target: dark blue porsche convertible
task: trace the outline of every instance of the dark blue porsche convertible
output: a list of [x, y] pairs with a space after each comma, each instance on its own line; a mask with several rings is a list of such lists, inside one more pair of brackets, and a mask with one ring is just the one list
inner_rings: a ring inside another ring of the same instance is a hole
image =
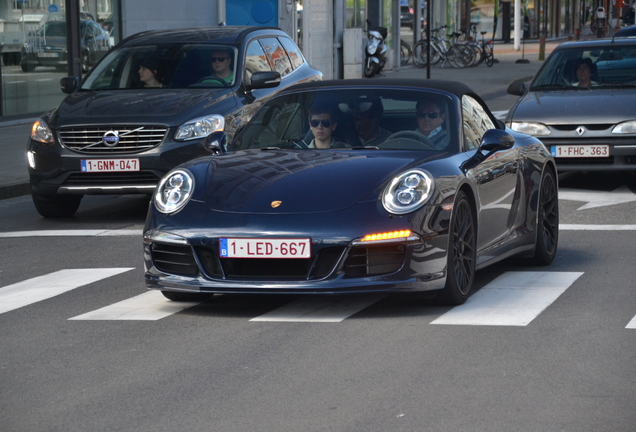
[[437, 80], [377, 80], [327, 81], [295, 86], [270, 99], [230, 143], [222, 131], [211, 134], [205, 144], [212, 155], [187, 162], [168, 173], [157, 186], [144, 229], [145, 282], [148, 288], [161, 290], [168, 299], [179, 301], [202, 300], [216, 293], [330, 294], [360, 292], [413, 292], [437, 290], [439, 299], [448, 304], [462, 304], [472, 292], [475, 270], [515, 255], [534, 265], [548, 265], [556, 255], [558, 239], [558, 187], [554, 159], [537, 138], [510, 130], [494, 118], [480, 97], [463, 84]]

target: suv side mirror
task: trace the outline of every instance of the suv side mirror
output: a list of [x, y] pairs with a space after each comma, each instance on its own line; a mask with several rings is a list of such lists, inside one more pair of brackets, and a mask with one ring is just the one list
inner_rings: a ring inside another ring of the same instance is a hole
[[511, 83], [507, 89], [507, 93], [512, 95], [521, 96], [526, 92], [527, 88], [526, 84], [525, 83], [516, 81], [516, 82]]
[[64, 77], [60, 79], [60, 84], [61, 90], [65, 93], [69, 94], [75, 91], [79, 82], [79, 78], [77, 77]]
[[213, 154], [227, 153], [227, 145], [228, 139], [226, 133], [222, 131], [217, 131], [210, 134], [204, 139], [203, 146], [204, 148]]
[[281, 80], [281, 76], [279, 72], [271, 71], [265, 72], [254, 72], [248, 82], [246, 82], [246, 90], [250, 90], [264, 88], [269, 88], [276, 87], [280, 84]]

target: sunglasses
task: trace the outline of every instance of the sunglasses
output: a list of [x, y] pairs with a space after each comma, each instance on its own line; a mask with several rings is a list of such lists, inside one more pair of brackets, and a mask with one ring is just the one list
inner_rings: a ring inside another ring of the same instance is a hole
[[416, 113], [416, 117], [420, 118], [424, 118], [428, 116], [429, 119], [435, 119], [439, 117], [440, 115], [440, 113], [434, 111], [424, 112], [417, 111]]
[[311, 127], [317, 128], [321, 123], [322, 125], [322, 126], [326, 128], [330, 128], [332, 124], [331, 120], [327, 119], [317, 120], [319, 119], [312, 119], [314, 120], [310, 120], [309, 124], [310, 122]]
[[230, 58], [231, 57], [211, 57], [211, 62], [222, 62]]

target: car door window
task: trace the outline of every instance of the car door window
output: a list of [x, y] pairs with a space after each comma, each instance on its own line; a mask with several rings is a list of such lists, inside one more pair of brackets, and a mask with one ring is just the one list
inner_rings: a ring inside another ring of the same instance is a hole
[[482, 137], [487, 130], [495, 128], [495, 125], [480, 103], [473, 98], [465, 95], [462, 99], [463, 122], [464, 142], [464, 150], [470, 150], [478, 147]]
[[269, 63], [273, 70], [278, 71], [281, 75], [283, 77], [293, 71], [291, 63], [284, 48], [277, 38], [271, 37], [273, 38], [262, 38], [261, 42], [266, 53], [267, 54]]
[[279, 40], [287, 52], [293, 68], [295, 69], [299, 67], [304, 63], [304, 59], [298, 47], [288, 38], [282, 37], [278, 37]]
[[258, 40], [253, 40], [248, 45], [246, 50], [245, 67], [246, 81], [249, 81], [252, 75], [257, 72], [271, 71], [267, 56]]

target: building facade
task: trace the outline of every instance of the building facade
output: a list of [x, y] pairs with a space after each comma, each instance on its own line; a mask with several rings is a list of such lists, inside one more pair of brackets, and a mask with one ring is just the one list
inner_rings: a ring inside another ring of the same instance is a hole
[[[64, 97], [58, 86], [59, 78], [69, 74], [68, 67], [60, 63], [53, 67], [20, 64], [26, 48], [36, 60], [55, 55], [42, 47], [51, 41], [53, 25], [46, 26], [48, 21], [64, 20], [68, 11], [78, 11], [81, 21], [94, 21], [104, 31], [98, 38], [110, 47], [127, 36], [146, 30], [214, 26], [223, 22], [229, 25], [263, 25], [280, 27], [296, 41], [311, 64], [322, 71], [326, 79], [343, 79], [345, 50], [363, 50], [364, 36], [368, 19], [372, 26], [388, 27], [389, 69], [399, 65], [392, 53], [398, 52], [400, 38], [411, 43], [419, 39], [420, 28], [426, 21], [427, 0], [191, 0], [184, 3], [171, 0], [0, 0], [0, 42], [2, 65], [0, 69], [1, 118], [29, 115], [37, 115], [57, 105]], [[465, 30], [475, 23], [479, 31], [487, 31], [489, 37], [509, 42], [513, 30], [514, 2], [501, 0], [430, 0], [431, 22], [433, 26], [447, 24], [451, 31]], [[590, 8], [602, 5], [612, 12], [611, 0], [521, 0], [521, 9], [528, 27], [525, 36], [529, 38], [558, 38], [572, 35], [585, 24]], [[407, 6], [415, 18], [413, 29], [401, 27], [400, 6]], [[359, 29], [360, 40], [344, 43], [343, 34], [349, 29]], [[92, 38], [83, 34], [85, 28], [81, 26], [76, 38]]]

